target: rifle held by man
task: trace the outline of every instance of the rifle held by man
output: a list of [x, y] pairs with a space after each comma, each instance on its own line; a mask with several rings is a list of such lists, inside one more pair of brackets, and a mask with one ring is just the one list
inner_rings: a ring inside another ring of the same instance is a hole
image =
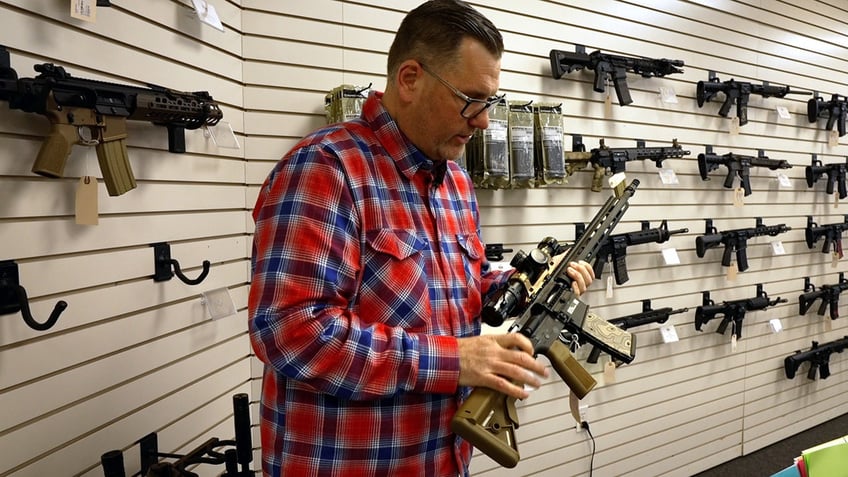
[[74, 145], [95, 146], [99, 164], [109, 195], [117, 196], [135, 188], [136, 184], [127, 153], [127, 120], [148, 121], [168, 128], [169, 152], [180, 153], [185, 152], [185, 129], [196, 129], [205, 125], [211, 126], [217, 124], [223, 116], [219, 106], [206, 91], [187, 93], [152, 85], [146, 88], [73, 77], [61, 67], [48, 63], [34, 65], [34, 70], [40, 74], [33, 78], [18, 78], [16, 71], [10, 67], [9, 52], [0, 44], [0, 100], [9, 102], [10, 108], [45, 116], [51, 123], [50, 133], [41, 147], [31, 171], [44, 177], [63, 178], [65, 165]]
[[[485, 323], [497, 327], [510, 317], [517, 317], [509, 330], [527, 336], [533, 344], [534, 355], [543, 354], [548, 357], [554, 369], [578, 398], [584, 397], [597, 383], [574, 357], [560, 338], [563, 332], [568, 332], [577, 338], [598, 347], [620, 362], [629, 363], [635, 356], [635, 342], [632, 335], [588, 311], [589, 307], [578, 298], [571, 289], [572, 279], [566, 274], [569, 264], [580, 260], [591, 261], [627, 209], [629, 199], [635, 192], [640, 181], [634, 180], [621, 193], [610, 197], [588, 226], [586, 233], [567, 249], [552, 238], [545, 238], [529, 255], [521, 251], [515, 254], [511, 263], [516, 269], [502, 289], [486, 302], [481, 313]], [[461, 406], [451, 421], [451, 429], [504, 467], [514, 467], [520, 458], [514, 432], [519, 426], [514, 399], [492, 389], [477, 387]]]

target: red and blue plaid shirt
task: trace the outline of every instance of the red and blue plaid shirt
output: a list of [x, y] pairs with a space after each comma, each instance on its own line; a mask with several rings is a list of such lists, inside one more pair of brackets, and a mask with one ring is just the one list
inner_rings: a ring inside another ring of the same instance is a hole
[[260, 414], [264, 473], [271, 476], [455, 476], [466, 474], [472, 447], [450, 431], [450, 421], [468, 390], [458, 386], [459, 366], [457, 338], [480, 334], [479, 314], [485, 294], [506, 277], [489, 271], [479, 233], [477, 201], [468, 175], [450, 160], [442, 185], [433, 187], [433, 162], [410, 143], [382, 106], [380, 93], [371, 93], [359, 119], [326, 127], [306, 137], [275, 166], [262, 188], [253, 213], [256, 224], [252, 259], [253, 273], [249, 300], [250, 334], [255, 355], [265, 363]]

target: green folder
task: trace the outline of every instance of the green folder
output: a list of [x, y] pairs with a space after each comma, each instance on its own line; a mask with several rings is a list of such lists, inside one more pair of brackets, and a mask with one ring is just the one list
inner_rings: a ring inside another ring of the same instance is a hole
[[848, 436], [839, 438], [803, 451], [802, 454], [807, 471], [808, 477], [848, 477]]

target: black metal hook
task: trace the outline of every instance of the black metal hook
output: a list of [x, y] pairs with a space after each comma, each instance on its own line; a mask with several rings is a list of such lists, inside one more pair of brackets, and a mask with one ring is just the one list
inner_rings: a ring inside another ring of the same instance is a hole
[[190, 279], [183, 274], [179, 262], [171, 257], [170, 246], [168, 242], [158, 242], [150, 245], [154, 248], [154, 268], [155, 272], [153, 276], [154, 281], [165, 281], [169, 280], [175, 275], [183, 282], [189, 285], [195, 285], [199, 284], [205, 279], [209, 272], [211, 264], [209, 260], [203, 260], [202, 265], [203, 269], [200, 275], [194, 279]]
[[25, 323], [33, 329], [37, 331], [45, 331], [54, 326], [62, 312], [67, 308], [67, 303], [62, 300], [58, 301], [47, 320], [43, 322], [38, 322], [32, 315], [29, 307], [28, 298], [25, 288], [19, 284], [18, 265], [12, 260], [0, 262], [0, 314], [10, 314], [20, 312]]

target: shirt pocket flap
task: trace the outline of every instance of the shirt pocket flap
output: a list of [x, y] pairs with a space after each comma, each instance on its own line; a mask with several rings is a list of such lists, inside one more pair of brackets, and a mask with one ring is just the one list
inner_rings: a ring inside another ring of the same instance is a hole
[[483, 255], [483, 245], [477, 234], [457, 234], [456, 238], [459, 245], [466, 253], [469, 257], [475, 260], [479, 260]]
[[366, 239], [371, 247], [378, 252], [386, 254], [396, 259], [401, 260], [408, 258], [426, 248], [426, 243], [416, 235], [414, 231], [399, 229], [379, 229], [377, 230], [371, 230], [366, 232]]

